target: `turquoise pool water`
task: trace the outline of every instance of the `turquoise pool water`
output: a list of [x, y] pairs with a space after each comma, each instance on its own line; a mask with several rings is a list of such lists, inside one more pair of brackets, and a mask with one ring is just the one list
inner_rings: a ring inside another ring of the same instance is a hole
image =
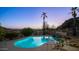
[[54, 40], [54, 38], [50, 36], [31, 36], [26, 38], [25, 38], [15, 42], [14, 44], [16, 47], [23, 48], [34, 48], [39, 47], [46, 43], [50, 40]]

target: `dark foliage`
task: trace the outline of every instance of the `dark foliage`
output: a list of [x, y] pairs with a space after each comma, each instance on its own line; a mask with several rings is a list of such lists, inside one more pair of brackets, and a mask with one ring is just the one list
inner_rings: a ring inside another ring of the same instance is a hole
[[9, 39], [10, 40], [15, 39], [18, 35], [18, 33], [14, 32], [6, 32], [5, 38]]
[[25, 36], [29, 36], [33, 33], [33, 29], [29, 28], [25, 28], [21, 30], [21, 34], [23, 34]]

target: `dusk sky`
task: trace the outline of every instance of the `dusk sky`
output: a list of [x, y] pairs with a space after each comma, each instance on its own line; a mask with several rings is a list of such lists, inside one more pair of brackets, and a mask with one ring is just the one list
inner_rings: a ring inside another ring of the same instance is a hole
[[42, 12], [46, 12], [48, 17], [47, 19], [46, 17], [46, 20], [50, 27], [53, 25], [57, 27], [57, 26], [61, 25], [64, 21], [72, 17], [70, 13], [71, 12], [70, 9], [72, 8], [66, 7], [5, 7], [7, 8], [3, 7], [3, 9], [1, 6], [0, 11], [0, 22], [2, 25], [3, 26], [9, 28], [26, 28], [24, 27], [28, 28], [26, 27], [37, 28], [41, 28], [42, 26], [42, 21], [43, 21], [41, 17]]

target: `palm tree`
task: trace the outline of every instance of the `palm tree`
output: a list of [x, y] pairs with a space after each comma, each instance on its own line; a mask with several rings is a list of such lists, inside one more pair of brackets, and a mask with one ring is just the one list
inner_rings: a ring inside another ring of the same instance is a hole
[[1, 28], [1, 24], [0, 22], [0, 26]]
[[73, 36], [76, 36], [77, 35], [76, 26], [76, 20], [78, 8], [76, 7], [72, 7], [71, 10], [72, 12], [71, 13], [73, 17], [74, 26], [73, 27]]
[[45, 20], [47, 17], [46, 13], [44, 11], [41, 16], [43, 19], [43, 35], [45, 35]]

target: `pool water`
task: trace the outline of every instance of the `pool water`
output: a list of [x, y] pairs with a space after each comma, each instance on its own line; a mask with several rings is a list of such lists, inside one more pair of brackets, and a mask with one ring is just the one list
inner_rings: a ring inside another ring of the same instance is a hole
[[34, 48], [39, 47], [51, 40], [54, 40], [54, 38], [50, 36], [29, 36], [31, 37], [24, 38], [20, 40], [15, 42], [14, 45], [15, 47], [24, 48]]

